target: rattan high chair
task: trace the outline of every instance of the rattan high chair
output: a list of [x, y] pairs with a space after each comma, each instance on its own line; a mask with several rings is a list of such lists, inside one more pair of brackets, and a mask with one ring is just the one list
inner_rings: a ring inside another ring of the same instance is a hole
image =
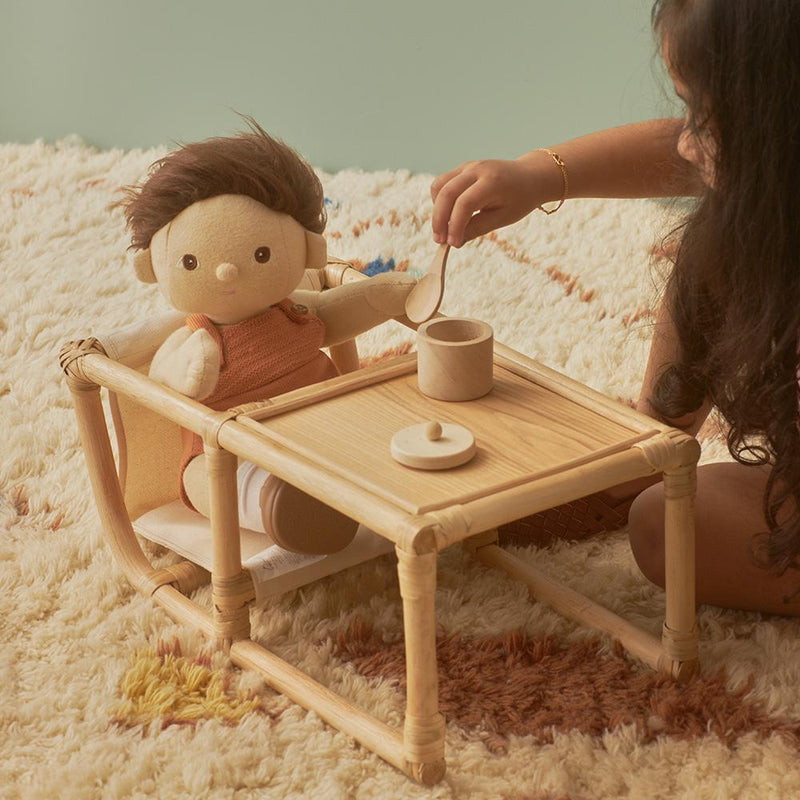
[[[213, 446], [217, 431], [237, 412], [215, 411], [150, 379], [146, 374], [153, 355], [169, 334], [184, 324], [185, 315], [171, 310], [156, 318], [125, 327], [106, 336], [67, 342], [59, 355], [75, 404], [81, 440], [104, 535], [125, 575], [139, 591], [157, 600], [176, 620], [191, 624], [228, 650], [234, 641], [249, 640], [249, 607], [264, 600], [394, 550], [393, 543], [360, 526], [354, 539], [345, 549], [327, 556], [299, 556], [275, 547], [264, 533], [239, 528], [236, 509], [226, 502], [235, 455]], [[342, 720], [368, 718], [365, 714], [255, 643], [233, 660], [241, 666], [254, 667], [265, 673], [270, 684], [342, 729], [349, 730]], [[179, 499], [177, 479], [182, 447], [182, 427], [200, 434], [205, 440], [211, 487], [211, 520], [186, 508]], [[308, 270], [299, 289], [320, 291], [363, 276], [344, 262], [331, 260], [323, 270]], [[340, 373], [350, 373], [360, 366], [356, 343], [352, 340], [330, 347], [330, 354]], [[137, 534], [186, 559], [159, 569], [152, 566], [137, 538]], [[190, 598], [192, 591], [211, 581], [213, 608], [210, 612]], [[106, 388], [118, 451], [115, 459], [100, 389]], [[275, 567], [276, 550], [281, 568]], [[319, 709], [320, 698], [327, 709]]]
[[[359, 369], [354, 341], [333, 348], [332, 356], [343, 375], [238, 409], [216, 411], [148, 379], [145, 368], [162, 341], [183, 322], [180, 314], [172, 313], [99, 340], [72, 341], [62, 351], [62, 364], [74, 397], [81, 437], [104, 532], [115, 555], [131, 582], [144, 594], [154, 597], [177, 620], [193, 625], [227, 650], [234, 664], [259, 671], [272, 686], [421, 783], [435, 784], [445, 773], [445, 720], [439, 711], [435, 605], [437, 552], [461, 542], [479, 560], [526, 584], [532, 596], [575, 621], [612, 636], [644, 663], [683, 682], [698, 669], [698, 633], [695, 618], [694, 495], [699, 443], [685, 433], [653, 420], [496, 342], [493, 348], [493, 388], [482, 398], [446, 403], [421, 392], [416, 353]], [[392, 549], [396, 552], [406, 655], [406, 707], [402, 729], [393, 728], [307, 676], [250, 638], [251, 604]], [[620, 483], [663, 472], [665, 504], [665, 617], [660, 637], [637, 626], [498, 545], [497, 527]], [[237, 507], [237, 456], [253, 462], [365, 525], [348, 548], [319, 560], [301, 562], [278, 578], [263, 535], [240, 529]], [[391, 437], [424, 419], [464, 424], [480, 445], [469, 464], [435, 471], [412, 469], [397, 462], [390, 451]], [[181, 426], [203, 437], [209, 481], [210, 523], [176, 503]], [[307, 275], [305, 288], [320, 291], [364, 276], [340, 261]], [[137, 540], [136, 532], [175, 551], [186, 560], [161, 568], [152, 567]], [[108, 388], [120, 455], [117, 472], [99, 388]], [[213, 593], [210, 612], [188, 596], [209, 579]]]

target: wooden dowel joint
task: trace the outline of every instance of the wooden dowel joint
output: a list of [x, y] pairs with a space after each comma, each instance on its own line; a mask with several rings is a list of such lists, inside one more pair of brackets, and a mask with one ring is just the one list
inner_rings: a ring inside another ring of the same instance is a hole
[[409, 772], [412, 778], [419, 783], [426, 786], [430, 786], [434, 785], [443, 779], [446, 771], [446, 764], [443, 758], [432, 762], [424, 763], [411, 763]]
[[172, 585], [182, 593], [188, 595], [200, 586], [210, 581], [210, 573], [206, 570], [190, 561], [183, 561], [155, 570], [150, 576], [154, 591], [164, 585]]
[[466, 506], [459, 504], [428, 512], [426, 516], [435, 518], [436, 524], [433, 530], [436, 538], [436, 550], [440, 551], [457, 542], [464, 540], [473, 530], [474, 520]]
[[405, 599], [415, 600], [432, 598], [435, 591], [437, 553], [435, 551], [421, 554], [406, 552], [397, 546], [396, 551], [398, 558], [398, 573], [401, 596]]
[[231, 577], [212, 576], [212, 596], [214, 604], [223, 609], [233, 610], [245, 607], [255, 599], [254, 585], [248, 572], [241, 570], [238, 574]]
[[62, 370], [65, 374], [68, 385], [72, 391], [86, 391], [98, 388], [98, 384], [86, 377], [83, 371], [83, 358], [87, 355], [92, 354], [106, 356], [106, 352], [98, 340], [92, 336], [86, 338], [67, 342], [61, 348], [59, 354], [59, 362]]
[[667, 669], [661, 671], [668, 675], [681, 684], [685, 684], [691, 681], [699, 672], [699, 659], [684, 661], [670, 661]]
[[701, 449], [697, 440], [685, 433], [676, 429], [673, 429], [632, 445], [641, 450], [647, 460], [655, 470], [665, 472], [696, 464], [700, 457]]
[[682, 632], [673, 630], [664, 623], [662, 630], [662, 643], [667, 657], [673, 660], [679, 662], [696, 660], [698, 655], [698, 631], [696, 625], [689, 631]]
[[463, 540], [468, 536], [474, 525], [473, 518], [466, 506], [459, 504], [410, 517], [405, 522], [398, 546], [405, 551], [419, 554], [438, 552], [455, 543]]
[[664, 476], [664, 485], [663, 489], [665, 499], [672, 499], [676, 500], [694, 497], [696, 490], [696, 469], [694, 465], [690, 465], [665, 471]]
[[443, 758], [444, 750], [445, 721], [443, 716], [439, 713], [423, 716], [418, 716], [406, 713], [403, 731], [404, 737], [404, 754], [410, 763], [415, 764], [433, 763]]
[[241, 640], [250, 639], [250, 621], [247, 607], [225, 610], [215, 604], [213, 614], [214, 638], [225, 650], [229, 650], [232, 643]]
[[441, 530], [438, 522], [433, 514], [411, 516], [404, 520], [398, 525], [399, 535], [397, 547], [405, 552], [418, 554], [433, 553], [438, 551], [438, 541], [441, 537]]
[[352, 265], [344, 261], [336, 260], [330, 260], [323, 269], [325, 286], [332, 288], [342, 285], [344, 276], [348, 269], [353, 269]]

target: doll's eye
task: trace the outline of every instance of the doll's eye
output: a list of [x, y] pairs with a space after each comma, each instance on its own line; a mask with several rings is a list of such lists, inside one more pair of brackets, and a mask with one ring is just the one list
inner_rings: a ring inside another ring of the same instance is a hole
[[193, 270], [197, 268], [198, 264], [197, 258], [191, 254], [184, 254], [181, 260], [182, 266], [187, 270]]
[[269, 261], [271, 254], [270, 248], [266, 246], [262, 246], [255, 250], [254, 255], [255, 260], [259, 263], [265, 263]]

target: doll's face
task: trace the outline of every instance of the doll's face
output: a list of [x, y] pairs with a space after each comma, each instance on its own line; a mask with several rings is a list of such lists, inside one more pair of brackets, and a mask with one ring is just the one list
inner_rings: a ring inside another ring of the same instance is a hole
[[273, 211], [252, 198], [242, 195], [220, 195], [193, 203], [153, 236], [150, 248], [153, 269], [161, 290], [174, 308], [187, 313], [202, 313], [218, 324], [235, 324], [263, 312], [292, 292], [301, 280], [306, 264], [306, 231], [291, 216]]

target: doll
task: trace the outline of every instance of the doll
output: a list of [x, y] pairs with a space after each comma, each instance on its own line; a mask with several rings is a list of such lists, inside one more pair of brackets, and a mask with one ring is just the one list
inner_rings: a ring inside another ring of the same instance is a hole
[[[343, 341], [404, 312], [405, 299], [415, 281], [403, 274], [386, 274], [321, 292], [295, 292], [307, 269], [319, 269], [327, 263], [326, 242], [322, 235], [326, 221], [321, 184], [310, 166], [285, 144], [270, 137], [251, 119], [250, 131], [186, 145], [158, 161], [142, 184], [128, 188], [122, 203], [131, 235], [136, 275], [142, 282], [156, 282], [171, 306], [186, 314], [186, 324], [168, 337], [155, 354], [150, 369], [150, 377], [217, 410], [263, 399], [337, 375], [337, 369], [320, 348]], [[241, 525], [266, 532], [276, 544], [299, 553], [320, 554], [335, 552], [350, 543], [358, 527], [355, 521], [254, 465], [243, 461], [237, 471]], [[179, 489], [184, 503], [207, 517], [209, 513], [208, 485], [201, 437], [185, 432]]]

